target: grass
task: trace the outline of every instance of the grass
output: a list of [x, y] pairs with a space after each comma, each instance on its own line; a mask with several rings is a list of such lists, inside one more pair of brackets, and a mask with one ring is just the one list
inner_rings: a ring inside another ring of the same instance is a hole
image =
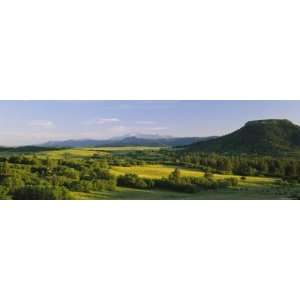
[[200, 192], [193, 194], [174, 192], [170, 191], [156, 190], [143, 190], [128, 188], [118, 187], [116, 191], [110, 192], [106, 191], [102, 192], [80, 193], [80, 192], [73, 193], [74, 198], [78, 200], [124, 200], [128, 199], [133, 200], [254, 200], [254, 199], [258, 200], [281, 199], [285, 198], [274, 190], [260, 187], [261, 188], [229, 189], [220, 190], [212, 191], [206, 191]]
[[159, 150], [163, 148], [164, 147], [159, 147], [141, 146], [125, 146], [123, 147], [103, 147], [97, 148], [95, 149], [100, 149], [104, 151], [122, 152], [127, 151], [135, 151], [152, 150]]
[[[145, 178], [151, 178], [156, 179], [164, 177], [168, 177], [171, 172], [174, 171], [175, 166], [157, 165], [145, 165], [143, 166], [136, 166], [128, 167], [116, 166], [112, 167], [112, 173], [116, 175], [123, 175], [127, 173], [133, 173]], [[274, 179], [267, 177], [261, 177], [247, 176], [245, 181], [240, 180], [240, 184], [249, 186], [250, 185], [265, 184], [269, 184], [273, 183]], [[200, 177], [204, 176], [204, 172], [188, 169], [180, 169], [181, 175], [183, 176]], [[240, 176], [232, 175], [226, 175], [214, 174], [214, 178], [219, 179], [234, 177], [240, 179]]]
[[47, 156], [54, 159], [58, 159], [63, 158], [67, 156], [69, 156], [73, 158], [86, 158], [91, 157], [96, 154], [99, 155], [107, 155], [107, 153], [103, 151], [98, 148], [74, 148], [70, 149], [64, 149], [54, 150], [43, 152], [41, 152], [37, 155], [42, 156]]
[[118, 153], [116, 152], [124, 153], [133, 151], [154, 150], [158, 150], [161, 148], [157, 147], [142, 147], [136, 146], [138, 147], [104, 147], [78, 148], [64, 149], [52, 150], [38, 153], [39, 156], [47, 156], [54, 159], [58, 159], [63, 158], [67, 155], [68, 155], [73, 158], [86, 158], [91, 157], [96, 154], [99, 155], [108, 155], [110, 151], [111, 152]]

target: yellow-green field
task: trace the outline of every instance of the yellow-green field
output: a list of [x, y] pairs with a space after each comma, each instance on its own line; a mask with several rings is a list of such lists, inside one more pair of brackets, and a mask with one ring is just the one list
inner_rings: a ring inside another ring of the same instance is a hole
[[90, 148], [79, 148], [63, 149], [53, 150], [41, 152], [37, 155], [46, 156], [47, 156], [51, 158], [56, 159], [64, 158], [65, 156], [69, 156], [73, 158], [84, 158], [91, 157], [96, 154], [99, 155], [106, 155], [110, 152], [124, 152], [133, 151], [154, 150], [158, 150], [161, 148], [157, 147], [101, 147], [97, 148], [94, 147]]
[[138, 146], [126, 146], [122, 147], [106, 147], [92, 148], [94, 149], [98, 149], [104, 151], [111, 151], [115, 152], [117, 151], [121, 152], [130, 151], [135, 151], [152, 150], [159, 150], [163, 148], [164, 147], [156, 147]]
[[[164, 177], [168, 177], [172, 171], [174, 171], [175, 166], [155, 165], [146, 165], [142, 166], [136, 166], [128, 167], [116, 166], [112, 167], [112, 173], [116, 175], [122, 175], [130, 173], [136, 174], [142, 177], [156, 179]], [[250, 184], [269, 184], [275, 180], [273, 178], [263, 177], [255, 177], [247, 176], [245, 180], [240, 180], [240, 183], [249, 185]], [[188, 169], [180, 169], [181, 175], [184, 176], [196, 177], [200, 177], [204, 176], [204, 172]], [[240, 176], [232, 175], [226, 175], [214, 174], [215, 179], [222, 179], [231, 177], [235, 177], [240, 179]]]
[[63, 149], [41, 152], [37, 155], [42, 156], [47, 156], [51, 158], [56, 159], [64, 158], [65, 156], [69, 156], [73, 158], [84, 158], [91, 157], [96, 154], [101, 155], [107, 155], [107, 153], [103, 151], [98, 148], [74, 148], [70, 149]]

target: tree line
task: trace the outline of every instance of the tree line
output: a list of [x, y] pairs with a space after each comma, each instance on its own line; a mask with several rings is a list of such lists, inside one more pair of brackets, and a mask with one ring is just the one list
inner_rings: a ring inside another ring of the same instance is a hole
[[285, 179], [300, 179], [300, 161], [292, 158], [279, 158], [246, 155], [230, 156], [215, 154], [200, 153], [194, 152], [196, 153], [183, 153], [178, 156], [178, 162], [179, 164], [187, 167], [196, 168], [206, 171], [217, 172], [246, 176], [264, 176], [279, 177]]
[[93, 190], [101, 191], [104, 190], [115, 190], [116, 186], [116, 178], [109, 172], [109, 166], [106, 161], [99, 161], [91, 159], [70, 160], [60, 159], [58, 160], [47, 157], [46, 158], [19, 156], [12, 156], [7, 159], [1, 157], [0, 168], [0, 199], [7, 199], [72, 199], [72, 192], [89, 192]]

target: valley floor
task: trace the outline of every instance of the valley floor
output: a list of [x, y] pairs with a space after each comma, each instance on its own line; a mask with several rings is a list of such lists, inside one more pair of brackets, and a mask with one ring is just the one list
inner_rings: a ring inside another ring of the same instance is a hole
[[[159, 148], [145, 147], [104, 147], [102, 148], [89, 148], [57, 149], [53, 150], [29, 153], [16, 152], [12, 151], [1, 151], [0, 156], [3, 161], [13, 156], [22, 156], [32, 160], [32, 162], [16, 162], [13, 160], [9, 162], [7, 167], [11, 169], [12, 174], [17, 174], [18, 176], [11, 184], [19, 183], [17, 179], [25, 182], [29, 178], [34, 178], [36, 182], [49, 183], [51, 178], [56, 174], [51, 173], [46, 176], [38, 175], [37, 171], [32, 171], [41, 167], [55, 170], [51, 165], [57, 166], [58, 161], [65, 161], [74, 163], [89, 171], [93, 169], [93, 164], [97, 164], [103, 160], [107, 162], [107, 170], [116, 178], [128, 174], [134, 174], [143, 179], [151, 179], [156, 180], [169, 177], [177, 166], [180, 170], [180, 176], [197, 178], [206, 176], [204, 172], [196, 168], [181, 167], [174, 158], [173, 152], [163, 151]], [[108, 200], [126, 199], [138, 200], [178, 200], [182, 199], [215, 200], [238, 200], [295, 199], [299, 199], [300, 195], [300, 180], [293, 183], [278, 183], [279, 178], [263, 176], [243, 176], [228, 174], [221, 174], [223, 172], [218, 172], [219, 174], [211, 174], [214, 180], [223, 180], [235, 178], [237, 182], [237, 186], [232, 185], [228, 188], [224, 189], [206, 190], [203, 188], [202, 192], [191, 193], [154, 189], [141, 189], [120, 187], [125, 185], [119, 184], [115, 191], [74, 192], [75, 190], [83, 191], [96, 189], [96, 186], [70, 189], [72, 199], [81, 200], [95, 199]], [[57, 179], [64, 180], [68, 183], [70, 174], [78, 174], [79, 179], [80, 172], [74, 166], [66, 164], [59, 166], [61, 173], [57, 173]], [[79, 185], [83, 181], [87, 180], [77, 180]], [[6, 184], [10, 183], [11, 178], [8, 178]], [[9, 194], [4, 196], [11, 198], [13, 196]], [[64, 171], [68, 171], [65, 175]]]

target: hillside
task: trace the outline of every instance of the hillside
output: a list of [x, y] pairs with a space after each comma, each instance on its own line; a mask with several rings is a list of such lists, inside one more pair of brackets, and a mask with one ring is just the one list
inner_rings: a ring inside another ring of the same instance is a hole
[[57, 149], [54, 147], [50, 147], [32, 146], [28, 146], [10, 147], [0, 146], [0, 153], [3, 152], [10, 152], [19, 153], [34, 152], [38, 153], [44, 151], [49, 151]]
[[198, 142], [188, 147], [187, 150], [209, 152], [226, 153], [239, 154], [244, 153], [251, 154], [274, 155], [288, 155], [300, 151], [300, 127], [287, 120], [271, 119], [266, 120], [260, 120], [247, 122], [243, 127], [234, 132], [212, 140]]

